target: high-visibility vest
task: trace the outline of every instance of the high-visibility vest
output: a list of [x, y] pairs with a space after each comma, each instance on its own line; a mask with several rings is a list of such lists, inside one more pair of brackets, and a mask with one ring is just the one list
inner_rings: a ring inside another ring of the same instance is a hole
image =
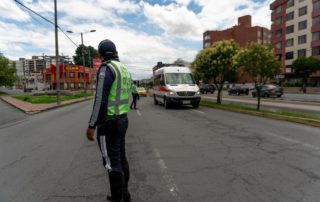
[[117, 61], [111, 61], [108, 65], [115, 74], [115, 79], [112, 84], [108, 98], [107, 116], [120, 115], [128, 113], [129, 109], [129, 103], [128, 105], [130, 90], [131, 92], [131, 87], [132, 83], [131, 76], [125, 65]]
[[137, 87], [134, 83], [132, 86], [132, 93], [136, 93], [137, 94], [138, 93], [137, 88]]

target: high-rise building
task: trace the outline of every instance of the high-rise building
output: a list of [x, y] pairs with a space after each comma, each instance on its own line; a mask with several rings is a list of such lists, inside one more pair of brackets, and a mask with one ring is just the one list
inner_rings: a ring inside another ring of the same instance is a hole
[[[286, 79], [295, 78], [291, 67], [293, 61], [299, 57], [304, 56], [313, 56], [316, 58], [320, 59], [320, 0], [276, 0], [270, 4], [270, 8], [272, 11], [271, 17], [272, 23], [271, 27], [272, 39], [272, 43], [274, 48], [274, 52], [281, 62], [283, 67], [282, 72]], [[313, 83], [320, 86], [320, 74], [319, 72], [312, 75]]]
[[271, 39], [270, 30], [266, 28], [258, 26], [252, 26], [251, 20], [251, 16], [250, 15], [246, 15], [238, 18], [238, 24], [229, 29], [212, 31], [205, 31], [203, 35], [203, 48], [210, 46], [216, 42], [224, 40], [233, 39], [242, 47], [243, 47], [248, 44], [246, 43], [254, 42], [267, 44], [271, 42]]

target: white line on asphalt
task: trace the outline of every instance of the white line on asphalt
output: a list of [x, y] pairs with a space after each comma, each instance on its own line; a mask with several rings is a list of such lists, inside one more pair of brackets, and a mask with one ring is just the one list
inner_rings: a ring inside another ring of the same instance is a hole
[[198, 110], [193, 110], [201, 114], [204, 114], [205, 112]]
[[142, 115], [140, 111], [138, 110], [137, 109], [137, 113], [140, 117]]
[[320, 150], [320, 147], [314, 146], [310, 144], [306, 143], [290, 138], [278, 135], [274, 133], [268, 132], [266, 134], [271, 136], [276, 137], [281, 139], [295, 144], [299, 144], [310, 149], [316, 150]]
[[155, 148], [154, 150], [154, 154], [158, 160], [157, 162], [163, 175], [163, 177], [165, 181], [166, 185], [169, 190], [171, 194], [175, 199], [175, 201], [180, 202], [184, 202], [178, 194], [178, 188], [174, 181], [173, 177], [169, 175], [167, 171], [167, 167], [165, 163], [161, 157], [160, 153], [159, 153], [158, 149]]

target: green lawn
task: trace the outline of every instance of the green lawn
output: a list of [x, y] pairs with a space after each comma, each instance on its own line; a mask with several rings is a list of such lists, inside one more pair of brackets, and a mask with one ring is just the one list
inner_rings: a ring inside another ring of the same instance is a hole
[[[26, 95], [20, 95], [18, 96], [14, 96], [14, 98], [27, 102], [35, 104], [40, 104], [55, 103], [56, 101], [56, 95], [51, 96], [47, 95], [40, 96]], [[76, 93], [78, 94], [70, 95], [61, 95], [61, 101], [63, 101], [75, 99], [84, 97], [84, 93]], [[86, 93], [86, 97], [91, 96], [91, 93]]]
[[201, 105], [210, 107], [215, 108], [232, 111], [241, 112], [246, 112], [259, 115], [266, 115], [283, 116], [295, 118], [299, 118], [316, 120], [320, 121], [320, 116], [309, 116], [301, 114], [295, 113], [285, 112], [281, 112], [283, 111], [276, 112], [269, 110], [262, 109], [259, 111], [254, 107], [246, 106], [235, 104], [218, 104], [214, 101], [204, 99], [201, 100]]

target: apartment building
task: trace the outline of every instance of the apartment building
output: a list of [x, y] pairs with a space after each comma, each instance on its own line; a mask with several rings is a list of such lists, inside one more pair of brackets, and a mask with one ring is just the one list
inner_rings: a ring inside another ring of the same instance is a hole
[[[232, 39], [236, 41], [241, 47], [245, 47], [248, 43], [253, 42], [265, 44], [271, 44], [271, 33], [269, 29], [264, 27], [258, 26], [252, 26], [252, 19], [250, 15], [246, 15], [238, 18], [238, 24], [228, 29], [222, 30], [208, 31], [204, 32], [203, 37], [203, 48], [206, 48], [219, 41]], [[235, 83], [251, 83], [253, 82], [251, 78], [242, 72], [238, 72], [236, 78]]]
[[[297, 76], [292, 72], [292, 62], [299, 57], [306, 56], [313, 56], [320, 59], [320, 0], [276, 0], [270, 4], [270, 8], [272, 11], [271, 18], [272, 22], [271, 29], [272, 34], [271, 38], [274, 49], [275, 48], [274, 52], [281, 62], [283, 67], [282, 72], [286, 79], [293, 79]], [[312, 84], [320, 85], [320, 72], [311, 75]]]
[[270, 30], [266, 28], [258, 26], [252, 26], [252, 20], [250, 15], [246, 15], [238, 18], [238, 24], [228, 29], [222, 30], [208, 31], [204, 32], [203, 37], [203, 48], [209, 47], [210, 46], [216, 42], [224, 40], [233, 39], [241, 46], [243, 47], [247, 45], [247, 43], [253, 42], [262, 43], [266, 44], [271, 42], [271, 37]]

